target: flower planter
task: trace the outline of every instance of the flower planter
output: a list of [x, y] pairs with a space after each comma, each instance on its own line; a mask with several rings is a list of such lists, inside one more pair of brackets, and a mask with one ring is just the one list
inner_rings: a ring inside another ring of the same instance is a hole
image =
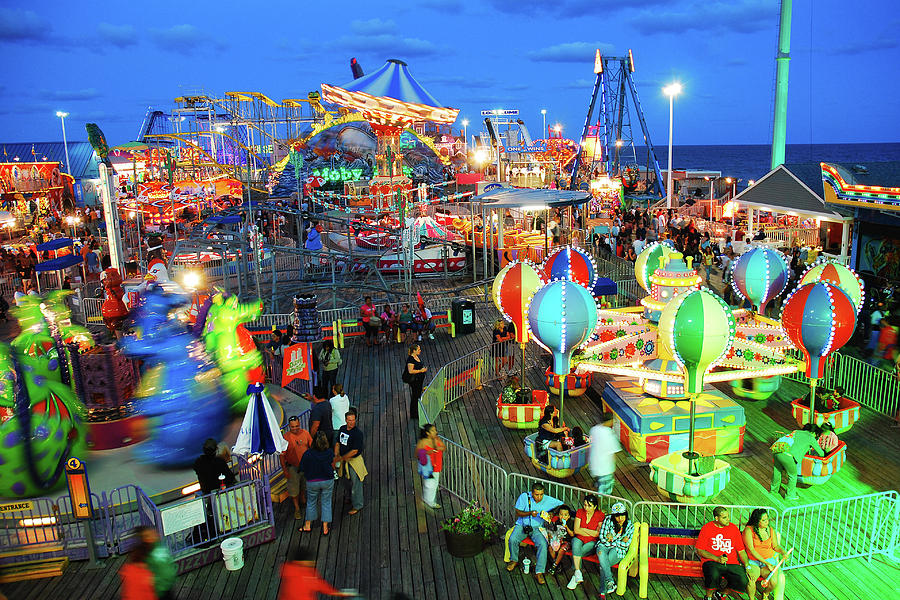
[[463, 534], [444, 530], [445, 537], [447, 544], [447, 549], [450, 554], [455, 557], [462, 558], [474, 557], [480, 553], [484, 546], [484, 536], [481, 531], [473, 533]]

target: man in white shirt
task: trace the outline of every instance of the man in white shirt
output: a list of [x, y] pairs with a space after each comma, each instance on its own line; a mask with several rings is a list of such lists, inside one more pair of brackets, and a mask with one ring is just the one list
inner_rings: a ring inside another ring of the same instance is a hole
[[615, 454], [621, 450], [620, 442], [611, 428], [613, 424], [613, 413], [604, 413], [599, 424], [590, 429], [589, 471], [595, 480], [598, 494], [608, 495], [612, 493], [615, 480], [614, 474], [615, 470]]
[[636, 255], [640, 255], [644, 248], [646, 243], [644, 239], [636, 238], [632, 244], [634, 250]]

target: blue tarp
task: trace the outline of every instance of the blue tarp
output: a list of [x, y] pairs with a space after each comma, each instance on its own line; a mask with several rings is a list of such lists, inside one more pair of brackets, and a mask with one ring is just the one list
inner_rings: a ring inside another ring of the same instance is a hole
[[81, 256], [77, 255], [69, 254], [35, 264], [34, 271], [44, 272], [55, 271], [67, 268], [76, 265], [81, 264], [83, 260]]
[[39, 251], [52, 251], [73, 245], [73, 240], [70, 238], [58, 238], [38, 245], [34, 248]]
[[240, 215], [217, 215], [207, 219], [207, 222], [211, 223], [226, 224], [234, 224], [243, 222], [243, 217]]
[[599, 277], [593, 287], [592, 294], [594, 297], [609, 295], [617, 295], [617, 283], [608, 277]]

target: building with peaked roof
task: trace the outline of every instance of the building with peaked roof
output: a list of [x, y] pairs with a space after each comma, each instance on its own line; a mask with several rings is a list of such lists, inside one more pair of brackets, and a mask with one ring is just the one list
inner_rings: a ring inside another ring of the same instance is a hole
[[777, 215], [788, 215], [806, 219], [816, 219], [820, 226], [820, 237], [824, 236], [825, 242], [840, 240], [840, 253], [844, 261], [850, 252], [850, 236], [853, 217], [845, 215], [826, 204], [823, 198], [823, 190], [820, 170], [817, 163], [781, 164], [735, 197], [739, 206], [747, 208], [749, 225], [748, 230], [754, 230], [754, 213], [759, 211], [768, 212]]
[[66, 165], [66, 149], [63, 142], [26, 142], [8, 143], [0, 142], [0, 149], [3, 153], [2, 162], [6, 163], [21, 162], [56, 162], [64, 166], [63, 171], [69, 173], [74, 179], [74, 194], [77, 205], [92, 205], [100, 202], [96, 187], [99, 183], [99, 160], [93, 148], [89, 142], [68, 141], [68, 154], [71, 165]]

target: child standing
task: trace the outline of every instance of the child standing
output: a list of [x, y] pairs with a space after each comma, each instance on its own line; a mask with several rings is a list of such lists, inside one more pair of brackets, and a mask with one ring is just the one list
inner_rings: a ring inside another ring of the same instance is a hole
[[565, 554], [570, 549], [570, 541], [574, 534], [574, 521], [572, 517], [570, 507], [563, 505], [557, 509], [555, 514], [550, 521], [551, 525], [548, 531], [549, 551], [552, 562], [548, 568], [548, 574], [555, 574], [561, 561]]

